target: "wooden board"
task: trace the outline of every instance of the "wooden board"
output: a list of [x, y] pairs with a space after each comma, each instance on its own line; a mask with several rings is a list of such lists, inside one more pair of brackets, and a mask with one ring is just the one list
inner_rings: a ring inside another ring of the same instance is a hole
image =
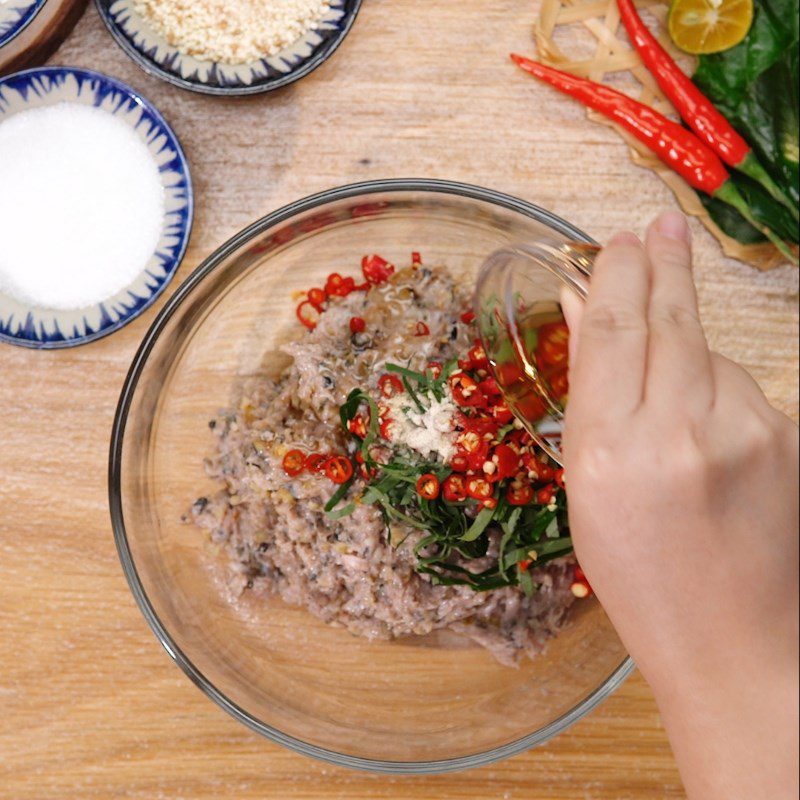
[[85, 10], [88, 0], [48, 0], [24, 31], [17, 36], [0, 50], [0, 77], [22, 69], [41, 65], [50, 57], [69, 34]]
[[[11, 800], [138, 798], [265, 798], [287, 800], [410, 798], [533, 800], [637, 800], [684, 797], [650, 691], [637, 675], [594, 713], [552, 743], [501, 764], [458, 775], [408, 779], [371, 776], [322, 765], [268, 743], [240, 726], [205, 698], [170, 661], [145, 624], [125, 584], [112, 541], [106, 499], [107, 444], [117, 397], [134, 350], [158, 309], [152, 309], [121, 332], [89, 346], [68, 351], [38, 353], [8, 346], [0, 347], [0, 702], [0, 798]], [[531, 30], [538, 8], [516, 0], [374, 0], [366, 3], [351, 35], [334, 58], [308, 79], [271, 96], [229, 102], [184, 93], [142, 73], [113, 43], [91, 7], [56, 57], [58, 62], [100, 69], [129, 82], [160, 107], [181, 138], [194, 171], [197, 206], [195, 232], [179, 281], [219, 243], [261, 214], [302, 195], [353, 180], [414, 175], [465, 180], [517, 194], [555, 211], [602, 241], [623, 226], [640, 232], [652, 216], [675, 201], [655, 175], [632, 164], [615, 132], [587, 121], [579, 106], [554, 100], [548, 91], [518, 73], [506, 58], [509, 50], [532, 51]], [[777, 405], [797, 417], [797, 270], [784, 267], [765, 274], [723, 257], [712, 237], [693, 221], [702, 312], [715, 347], [746, 364]]]

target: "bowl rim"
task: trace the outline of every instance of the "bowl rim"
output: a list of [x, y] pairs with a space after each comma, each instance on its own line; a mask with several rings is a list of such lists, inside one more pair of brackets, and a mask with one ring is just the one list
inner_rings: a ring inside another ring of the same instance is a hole
[[115, 542], [124, 573], [139, 608], [161, 644], [173, 660], [202, 692], [233, 717], [269, 740], [302, 754], [339, 766], [379, 773], [412, 775], [447, 773], [486, 765], [520, 753], [547, 741], [586, 715], [619, 687], [636, 667], [628, 655], [605, 680], [571, 709], [539, 730], [498, 747], [465, 756], [427, 761], [391, 761], [348, 755], [302, 741], [260, 721], [228, 698], [210, 682], [181, 650], [156, 614], [143, 588], [127, 539], [122, 510], [120, 486], [122, 445], [128, 415], [139, 378], [154, 345], [167, 323], [193, 289], [229, 255], [256, 235], [301, 213], [331, 202], [371, 194], [415, 191], [436, 194], [449, 194], [481, 201], [523, 214], [578, 240], [594, 243], [592, 239], [574, 226], [540, 207], [506, 194], [469, 184], [435, 179], [388, 179], [356, 183], [320, 192], [288, 204], [259, 219], [232, 237], [204, 260], [183, 282], [169, 299], [148, 330], [133, 360], [123, 386], [114, 419], [109, 454], [108, 488], [111, 518]]
[[293, 68], [282, 76], [262, 83], [236, 86], [212, 86], [176, 75], [165, 69], [131, 43], [111, 16], [110, 11], [112, 0], [94, 0], [98, 13], [111, 36], [124, 52], [146, 73], [187, 91], [214, 96], [249, 96], [271, 92], [293, 83], [311, 73], [333, 56], [349, 33], [361, 8], [363, 0], [350, 0], [352, 7], [350, 11], [346, 11], [342, 25], [336, 36], [330, 39], [327, 47], [323, 44], [304, 60], [297, 69]]
[[10, 43], [28, 27], [38, 15], [45, 5], [46, 0], [34, 0], [28, 8], [27, 7], [15, 26], [10, 28], [8, 32], [4, 35], [0, 36], [0, 47], [3, 47]]
[[[186, 206], [183, 212], [185, 220], [179, 243], [163, 281], [141, 304], [127, 311], [116, 322], [99, 328], [91, 333], [61, 338], [51, 338], [47, 336], [31, 339], [12, 334], [0, 332], [0, 342], [35, 350], [54, 350], [71, 348], [91, 343], [116, 332], [140, 316], [160, 297], [174, 278], [181, 265], [190, 241], [194, 220], [194, 188], [188, 160], [176, 132], [154, 104], [133, 87], [118, 78], [89, 68], [56, 64], [48, 64], [26, 69], [0, 76], [0, 89], [8, 82], [24, 80], [31, 83], [41, 76], [60, 78], [69, 74], [81, 79], [94, 82], [106, 89], [113, 89], [138, 106], [157, 123], [175, 153], [176, 170], [185, 184]], [[93, 308], [102, 307], [109, 299], [93, 304]], [[28, 306], [37, 310], [51, 311], [33, 306]], [[148, 269], [146, 262], [141, 271]]]

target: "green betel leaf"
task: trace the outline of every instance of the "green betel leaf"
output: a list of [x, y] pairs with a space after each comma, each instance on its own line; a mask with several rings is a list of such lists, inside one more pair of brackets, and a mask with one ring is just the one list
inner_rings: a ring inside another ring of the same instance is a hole
[[[798, 14], [800, 10], [798, 0], [756, 0], [753, 24], [747, 36], [739, 45], [724, 52], [700, 57], [693, 80], [746, 140], [769, 175], [796, 207], [794, 213], [783, 206], [747, 177], [733, 170], [731, 179], [749, 204], [755, 218], [786, 240], [798, 242], [798, 106]], [[713, 220], [728, 234], [742, 243], [762, 242], [765, 238], [734, 210], [711, 198], [701, 197]]]

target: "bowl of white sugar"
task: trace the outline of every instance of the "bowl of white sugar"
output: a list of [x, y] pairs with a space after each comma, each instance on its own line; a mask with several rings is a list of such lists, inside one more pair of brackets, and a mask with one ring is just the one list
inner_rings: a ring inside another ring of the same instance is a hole
[[147, 72], [182, 88], [213, 95], [246, 95], [266, 92], [282, 87], [312, 72], [335, 52], [352, 27], [363, 0], [199, 0], [189, 3], [184, 0], [96, 0], [96, 6], [110, 33], [127, 54]]
[[158, 111], [128, 86], [99, 73], [77, 68], [43, 67], [0, 78], [0, 341], [47, 350], [87, 343], [121, 328], [152, 304], [177, 271], [188, 242], [193, 214], [192, 187], [187, 162], [178, 140]]

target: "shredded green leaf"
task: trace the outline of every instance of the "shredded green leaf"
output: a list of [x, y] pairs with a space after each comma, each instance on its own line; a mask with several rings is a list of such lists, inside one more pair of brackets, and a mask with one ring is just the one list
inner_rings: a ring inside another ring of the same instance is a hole
[[[519, 585], [526, 594], [531, 595], [537, 587], [528, 571], [519, 568], [519, 563], [532, 559], [537, 566], [568, 554], [573, 547], [569, 532], [563, 490], [557, 490], [555, 507], [538, 504], [512, 506], [506, 501], [502, 485], [496, 490], [495, 508], [483, 507], [476, 500], [446, 501], [442, 492], [433, 500], [423, 499], [416, 490], [416, 483], [423, 474], [432, 473], [443, 485], [452, 470], [440, 462], [432, 462], [405, 448], [396, 449], [388, 463], [377, 464], [369, 452], [379, 437], [379, 414], [376, 401], [366, 392], [356, 389], [350, 393], [340, 409], [342, 428], [352, 437], [366, 464], [377, 471], [376, 476], [367, 482], [359, 499], [336, 509], [353, 483], [352, 479], [338, 488], [324, 508], [330, 518], [337, 519], [352, 513], [358, 502], [379, 508], [392, 537], [392, 526], [397, 523], [406, 529], [397, 547], [411, 535], [419, 537], [414, 546], [417, 571], [427, 576], [436, 585], [466, 585], [477, 591], [488, 591], [505, 586]], [[457, 359], [445, 363], [437, 379], [429, 369], [424, 374], [396, 364], [385, 364], [386, 371], [399, 375], [409, 398], [409, 406], [424, 412], [426, 397], [443, 398], [447, 380], [457, 366]], [[369, 411], [369, 426], [363, 439], [349, 431], [348, 424], [365, 406]], [[469, 568], [470, 563], [488, 556], [491, 541], [494, 555], [485, 569], [474, 571]], [[497, 436], [500, 441], [515, 428], [510, 424], [500, 429]]]

